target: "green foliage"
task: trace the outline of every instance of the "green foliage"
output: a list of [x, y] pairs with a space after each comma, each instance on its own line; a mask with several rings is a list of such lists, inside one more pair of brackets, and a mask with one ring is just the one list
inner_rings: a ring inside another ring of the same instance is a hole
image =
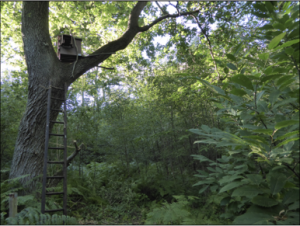
[[[288, 202], [291, 192], [299, 192], [299, 137], [297, 136], [299, 129], [299, 97], [294, 99], [295, 94], [299, 92], [299, 79], [293, 67], [280, 72], [281, 76], [272, 76], [272, 82], [267, 83], [267, 78], [271, 78], [271, 68], [275, 72], [283, 60], [297, 67], [297, 63], [287, 57], [281, 58], [274, 57], [274, 52], [263, 52], [257, 55], [260, 60], [272, 62], [271, 67], [267, 62], [255, 68], [249, 67], [249, 74], [245, 75], [238, 74], [233, 76], [225, 86], [223, 92], [211, 85], [219, 94], [218, 106], [220, 109], [217, 114], [221, 117], [226, 126], [223, 130], [201, 126], [201, 129], [189, 129], [194, 133], [199, 135], [202, 139], [194, 143], [206, 143], [219, 147], [223, 147], [224, 153], [221, 158], [214, 162], [201, 155], [193, 155], [195, 159], [205, 162], [209, 162], [208, 172], [200, 171], [196, 176], [203, 179], [193, 186], [201, 185], [205, 186], [198, 193], [203, 193], [209, 186], [214, 198], [220, 197], [219, 203], [226, 206], [226, 212], [220, 216], [227, 218], [232, 218], [236, 215], [243, 214], [234, 219], [233, 224], [255, 224], [290, 223], [295, 224], [299, 218], [298, 212], [293, 212], [300, 207], [296, 206], [299, 202], [299, 195]], [[274, 49], [282, 40], [286, 36], [286, 31], [272, 39], [268, 46], [268, 50], [283, 51], [279, 48]], [[292, 43], [298, 43], [285, 39], [281, 46], [285, 47]], [[259, 9], [263, 5], [256, 3]], [[227, 89], [236, 91], [228, 93]], [[289, 202], [294, 203], [288, 206]]]
[[188, 203], [188, 201], [182, 196], [178, 196], [173, 198], [177, 198], [177, 202], [174, 202], [170, 204], [164, 202], [162, 207], [160, 207], [154, 208], [151, 212], [147, 214], [147, 219], [144, 224], [178, 224], [182, 223], [184, 219], [189, 217], [190, 213], [185, 208]]
[[[234, 224], [295, 224], [299, 218], [299, 137], [299, 7], [297, 2], [179, 2], [179, 11], [201, 9], [198, 17], [204, 32], [183, 26], [190, 23], [196, 24], [192, 17], [181, 17], [182, 23], [171, 19], [152, 27], [150, 31], [141, 34], [124, 50], [107, 59], [102, 66], [116, 65], [117, 71], [90, 70], [71, 86], [68, 99], [68, 147], [76, 139], [78, 143], [85, 142], [84, 148], [68, 169], [68, 213], [82, 222], [97, 222], [102, 224], [141, 223], [146, 219], [146, 223], [161, 224]], [[129, 13], [135, 3], [129, 2], [112, 3], [106, 2], [51, 2], [50, 6], [49, 28], [54, 47], [57, 34], [68, 34], [70, 30], [77, 36], [83, 38], [83, 53], [89, 54], [101, 45], [120, 37], [126, 29]], [[10, 61], [16, 69], [5, 73], [9, 79], [1, 81], [1, 161], [8, 166], [12, 155], [19, 124], [25, 107], [28, 89], [27, 69], [23, 57], [19, 60]], [[1, 2], [1, 12], [3, 49], [1, 56], [7, 59], [16, 54], [23, 55], [20, 24], [22, 7], [21, 3]], [[22, 217], [10, 219], [10, 223], [38, 223], [42, 216], [36, 211], [27, 207], [40, 207], [40, 202], [31, 195], [17, 197], [22, 209]], [[8, 193], [21, 189], [2, 179], [1, 184], [1, 223], [6, 223]], [[155, 7], [155, 3], [148, 3], [140, 17], [139, 25], [148, 24], [162, 12]], [[54, 209], [62, 206], [62, 197], [54, 196], [48, 199], [46, 209]], [[153, 39], [165, 34], [171, 35], [166, 45], [152, 43]], [[44, 215], [45, 223], [61, 223], [63, 217]], [[93, 101], [79, 101], [79, 96], [83, 98], [87, 96]], [[63, 185], [59, 184], [52, 191], [61, 191]], [[142, 51], [152, 58], [146, 59], [141, 55]], [[160, 3], [164, 10], [169, 10], [164, 3]], [[247, 23], [242, 22], [244, 15], [248, 17]], [[208, 44], [205, 34], [209, 36], [211, 49]], [[209, 26], [217, 21], [215, 30]], [[200, 199], [192, 198], [199, 193]], [[32, 220], [26, 216], [30, 211]], [[12, 47], [11, 40], [18, 46]], [[194, 128], [187, 132], [186, 128]], [[196, 173], [195, 178], [189, 176]]]
[[[1, 182], [1, 224], [17, 225], [30, 224], [64, 224], [65, 221], [68, 224], [78, 224], [75, 218], [67, 216], [54, 214], [55, 215], [43, 214], [40, 213], [40, 203], [33, 194], [26, 195], [17, 197], [18, 209], [21, 210], [15, 217], [10, 217], [6, 218], [9, 211], [8, 206], [9, 194], [18, 191], [23, 192], [23, 187], [19, 184], [19, 180], [29, 175], [25, 175], [12, 179], [8, 179]], [[58, 207], [52, 203], [51, 200], [47, 200], [46, 209], [54, 209]], [[5, 170], [1, 170], [1, 174], [5, 172]]]
[[[28, 176], [29, 175], [24, 175], [19, 177], [11, 179], [3, 180], [0, 185], [1, 187], [1, 212], [6, 210], [8, 205], [9, 196], [7, 196], [11, 193], [13, 193], [19, 191], [23, 189], [19, 182], [19, 180]], [[18, 202], [22, 203], [21, 204], [21, 205], [32, 199], [33, 197], [32, 195], [28, 195], [26, 196], [22, 196], [18, 197]], [[1, 174], [6, 172], [9, 170], [1, 170]]]
[[70, 225], [78, 224], [77, 220], [73, 217], [62, 215], [52, 214], [54, 215], [46, 214], [41, 214], [39, 210], [31, 207], [27, 207], [20, 212], [14, 217], [10, 217], [6, 219], [7, 224], [12, 225], [22, 225], [26, 224], [33, 225], [31, 224], [48, 225], [52, 224], [55, 225], [61, 225], [65, 224]]

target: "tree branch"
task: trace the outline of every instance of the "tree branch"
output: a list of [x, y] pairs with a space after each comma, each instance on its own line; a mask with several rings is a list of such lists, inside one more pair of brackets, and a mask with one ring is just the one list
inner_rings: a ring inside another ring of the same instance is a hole
[[139, 27], [139, 31], [142, 32], [146, 31], [148, 30], [156, 24], [163, 20], [167, 18], [178, 18], [176, 17], [191, 15], [195, 13], [197, 13], [201, 10], [196, 10], [194, 11], [181, 13], [179, 14], [168, 14], [159, 18], [158, 18], [155, 20], [150, 24], [143, 27]]
[[218, 75], [220, 81], [221, 79], [221, 77], [218, 71], [217, 64], [215, 60], [214, 55], [212, 49], [211, 43], [209, 38], [208, 37], [208, 36], [204, 30], [203, 30], [199, 21], [198, 18], [193, 15], [191, 15], [196, 21], [201, 31], [205, 37], [208, 43], [209, 47], [210, 54], [214, 62], [215, 69]]
[[[81, 149], [84, 144], [83, 143], [78, 147], [75, 139], [73, 142], [75, 147], [75, 151], [67, 158], [67, 167], [69, 166], [72, 161], [77, 155]], [[58, 184], [60, 180], [56, 179], [52, 179], [50, 182], [50, 187], [54, 187]], [[54, 175], [55, 176], [61, 176], [63, 172], [63, 170], [61, 170], [57, 171]]]
[[127, 29], [123, 35], [118, 39], [114, 41], [108, 43], [97, 50], [93, 53], [92, 52], [91, 56], [96, 56], [92, 58], [83, 58], [79, 60], [78, 61], [74, 75], [74, 81], [84, 73], [88, 70], [96, 66], [111, 56], [111, 54], [104, 54], [107, 53], [116, 52], [120, 50], [125, 49], [131, 42], [136, 35], [136, 34], [140, 32], [138, 24], [138, 20], [142, 10], [146, 6], [147, 2], [138, 2], [133, 8], [129, 17]]
[[[148, 30], [153, 26], [163, 20], [167, 18], [175, 18], [181, 16], [185, 16], [194, 14], [199, 12], [199, 10], [189, 12], [185, 12], [180, 14], [168, 14], [157, 19], [152, 22], [151, 24], [141, 27], [138, 26], [138, 20], [142, 10], [146, 6], [147, 2], [138, 2], [133, 8], [129, 17], [128, 25], [127, 29], [123, 35], [118, 39], [114, 41], [108, 43], [100, 48], [90, 55], [95, 57], [91, 58], [83, 58], [78, 60], [74, 74], [73, 82], [88, 70], [94, 67], [98, 67], [98, 64], [102, 62], [111, 56], [110, 52], [116, 52], [120, 50], [125, 49], [139, 32], [144, 32]], [[108, 52], [110, 54], [104, 54]]]

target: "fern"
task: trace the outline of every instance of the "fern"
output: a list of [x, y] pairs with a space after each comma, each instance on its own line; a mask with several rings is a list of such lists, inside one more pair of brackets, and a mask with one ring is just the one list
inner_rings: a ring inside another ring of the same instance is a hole
[[[29, 207], [24, 209], [14, 217], [10, 217], [6, 219], [6, 223], [10, 225], [36, 224], [48, 225], [52, 224], [55, 225], [70, 224], [68, 225], [78, 224], [76, 218], [63, 215], [59, 215], [55, 214], [51, 216], [50, 214], [41, 214], [39, 210], [35, 208]], [[1, 224], [5, 222], [2, 222], [2, 217], [6, 213], [1, 213]]]
[[176, 224], [181, 223], [184, 219], [186, 220], [190, 216], [190, 212], [186, 209], [188, 202], [183, 196], [173, 196], [179, 201], [169, 204], [164, 202], [162, 207], [154, 208], [153, 211], [147, 214], [147, 218], [145, 222], [145, 224]]

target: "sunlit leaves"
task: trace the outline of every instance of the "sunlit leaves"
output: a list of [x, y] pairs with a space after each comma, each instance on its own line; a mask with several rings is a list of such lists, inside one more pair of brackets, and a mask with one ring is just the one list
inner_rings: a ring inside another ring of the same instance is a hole
[[286, 34], [286, 32], [284, 32], [272, 39], [268, 46], [269, 51], [270, 50], [273, 49], [279, 44], [282, 39]]
[[281, 49], [285, 47], [287, 47], [300, 42], [300, 39], [296, 39], [296, 40], [289, 41], [281, 45], [274, 49], [275, 50]]
[[269, 53], [261, 53], [263, 54], [259, 54], [258, 57], [262, 60], [266, 61], [269, 57]]

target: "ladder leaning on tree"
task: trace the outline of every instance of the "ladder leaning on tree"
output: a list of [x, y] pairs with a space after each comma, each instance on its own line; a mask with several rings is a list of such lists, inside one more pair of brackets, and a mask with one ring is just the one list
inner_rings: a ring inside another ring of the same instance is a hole
[[[45, 212], [52, 212], [63, 211], [63, 215], [67, 215], [67, 125], [66, 104], [67, 90], [67, 86], [65, 83], [64, 88], [60, 88], [51, 86], [51, 79], [49, 83], [47, 106], [46, 130], [45, 135], [45, 143], [44, 162], [43, 179], [42, 192], [42, 196], [41, 211], [44, 215]], [[63, 196], [63, 208], [61, 209], [45, 210], [45, 206], [46, 196], [51, 195], [60, 195], [61, 193]], [[47, 180], [50, 179], [63, 179], [63, 192], [47, 192], [46, 188]], [[63, 164], [63, 175], [59, 176], [47, 176], [47, 164]], [[53, 150], [64, 150], [63, 160], [59, 161], [49, 161], [48, 154], [48, 149]], [[64, 147], [49, 147], [49, 140], [50, 136], [59, 136], [63, 137], [64, 143]], [[50, 123], [64, 124], [64, 134], [57, 134], [49, 133]], [[64, 113], [64, 122], [56, 121], [50, 121], [50, 115], [51, 111], [56, 111]], [[51, 109], [51, 99], [56, 100], [63, 101], [63, 110], [59, 109]], [[59, 98], [51, 97], [52, 92], [52, 88], [64, 91], [64, 99]]]

